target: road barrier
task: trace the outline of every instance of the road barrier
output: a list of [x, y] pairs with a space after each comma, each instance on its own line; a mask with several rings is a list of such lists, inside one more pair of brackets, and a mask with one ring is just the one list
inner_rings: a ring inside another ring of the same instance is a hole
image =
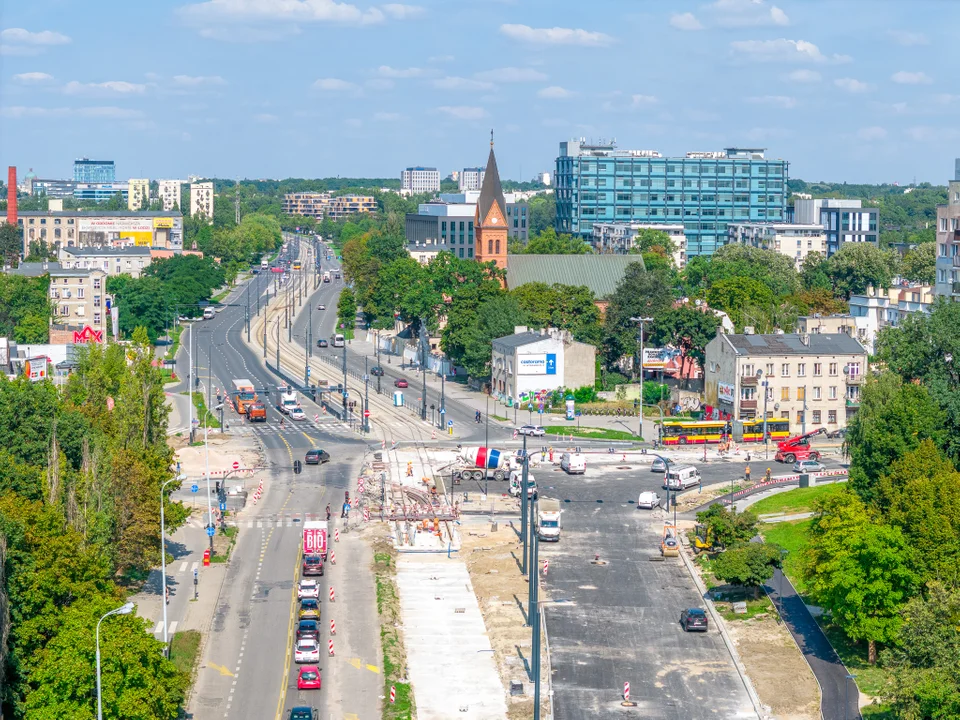
[[331, 550], [330, 553], [330, 562], [332, 565], [336, 565], [335, 552]]
[[335, 597], [334, 588], [331, 586], [329, 589], [329, 601], [331, 602], [335, 602]]
[[335, 623], [333, 619], [331, 619], [330, 622], [330, 634], [332, 635], [336, 635], [336, 630]]
[[390, 693], [390, 702], [391, 704], [395, 704], [396, 694], [396, 688], [395, 686], [391, 686]]
[[335, 542], [339, 542], [340, 537], [339, 536], [339, 529], [335, 527], [334, 532], [334, 540]]
[[334, 644], [332, 639], [331, 639], [329, 640], [328, 641], [328, 650], [329, 656], [334, 656]]
[[548, 560], [544, 560], [543, 565], [542, 572], [544, 576], [548, 575], [549, 562]]
[[624, 682], [623, 693], [623, 697], [625, 701], [629, 701], [630, 697], [630, 682]]
[[365, 507], [363, 510], [363, 518], [365, 522], [368, 522], [370, 517], [369, 514], [369, 510]]

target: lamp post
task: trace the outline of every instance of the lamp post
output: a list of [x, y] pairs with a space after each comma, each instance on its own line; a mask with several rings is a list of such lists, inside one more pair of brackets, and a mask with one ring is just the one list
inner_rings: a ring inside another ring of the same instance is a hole
[[420, 318], [421, 328], [422, 361], [421, 365], [422, 377], [422, 392], [421, 415], [421, 420], [426, 421], [427, 399], [426, 383], [427, 373], [427, 352], [428, 344], [426, 322], [424, 318]]
[[440, 429], [443, 429], [442, 423], [445, 415], [445, 368], [442, 361], [440, 365], [441, 385], [440, 412], [440, 423], [441, 421]]
[[163, 630], [164, 654], [168, 653], [168, 629], [167, 606], [166, 594], [167, 590], [166, 580], [165, 549], [165, 529], [164, 498], [164, 488], [169, 484], [175, 481], [183, 481], [187, 476], [180, 474], [168, 480], [162, 484], [160, 494], [160, 507], [161, 521], [160, 525], [161, 535], [161, 550], [163, 609]]
[[523, 545], [523, 555], [521, 563], [521, 571], [522, 575], [527, 575], [528, 537], [528, 499], [526, 490], [526, 486], [528, 481], [528, 467], [527, 434], [523, 435], [521, 493], [521, 533]]
[[631, 317], [630, 320], [639, 324], [639, 332], [638, 336], [640, 349], [639, 358], [640, 399], [641, 404], [639, 429], [638, 436], [643, 437], [642, 426], [643, 415], [642, 410], [642, 404], [644, 400], [643, 393], [643, 336], [644, 324], [647, 322], [652, 322], [653, 319], [648, 317]]
[[778, 594], [780, 598], [781, 606], [781, 613], [782, 609], [783, 598], [782, 594], [783, 574], [784, 576], [783, 566], [785, 558], [789, 553], [789, 551], [781, 547], [780, 552], [780, 573]]
[[[485, 421], [485, 441], [484, 448], [489, 448], [489, 385], [485, 400], [486, 405], [485, 408], [486, 412]], [[485, 475], [485, 483], [484, 494], [487, 495], [489, 477], [487, 472]]]
[[849, 685], [851, 680], [855, 681], [857, 674], [847, 674], [845, 680], [845, 695], [844, 712], [843, 714], [844, 720], [849, 720]]
[[[763, 437], [765, 448], [765, 460], [768, 456], [768, 441], [767, 422], [768, 384], [768, 380], [762, 380], [761, 385], [764, 397], [763, 425], [762, 426]], [[758, 369], [756, 375], [758, 380], [763, 378], [763, 369]]]
[[368, 363], [368, 359], [365, 355], [364, 359], [365, 363], [365, 370], [363, 375], [365, 395], [364, 399], [363, 428], [365, 433], [369, 433], [370, 430], [369, 425], [369, 384]]
[[127, 602], [122, 606], [103, 615], [98, 622], [96, 628], [96, 679], [97, 701], [97, 716], [98, 720], [102, 720], [102, 703], [101, 680], [101, 658], [99, 642], [99, 632], [100, 624], [103, 620], [112, 615], [124, 615], [129, 614], [133, 611], [135, 606], [133, 602]]
[[210, 472], [209, 457], [208, 434], [208, 429], [206, 425], [204, 427], [204, 440], [205, 462], [208, 508], [208, 517], [207, 532], [209, 539], [209, 546], [211, 557], [213, 554], [213, 528], [215, 527], [212, 516], [212, 499], [210, 485]]

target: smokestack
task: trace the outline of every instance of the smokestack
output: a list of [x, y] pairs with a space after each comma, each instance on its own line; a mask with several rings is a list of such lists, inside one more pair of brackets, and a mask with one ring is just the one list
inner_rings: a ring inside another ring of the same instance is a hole
[[8, 166], [8, 179], [7, 183], [8, 187], [7, 222], [12, 225], [16, 225], [18, 221], [17, 196], [17, 172], [15, 166]]

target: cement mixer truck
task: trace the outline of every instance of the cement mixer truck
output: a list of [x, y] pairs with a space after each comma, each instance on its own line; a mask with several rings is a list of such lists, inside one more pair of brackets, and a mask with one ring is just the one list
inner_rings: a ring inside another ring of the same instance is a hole
[[453, 477], [455, 481], [493, 479], [499, 481], [505, 480], [509, 475], [509, 455], [496, 449], [481, 447], [470, 447], [462, 449], [457, 466], [453, 470]]

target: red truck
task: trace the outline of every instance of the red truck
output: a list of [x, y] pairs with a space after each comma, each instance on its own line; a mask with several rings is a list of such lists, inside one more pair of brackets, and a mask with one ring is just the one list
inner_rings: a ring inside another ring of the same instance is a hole
[[776, 462], [792, 463], [804, 460], [820, 460], [821, 454], [819, 451], [811, 449], [809, 443], [810, 438], [817, 436], [826, 432], [825, 428], [821, 427], [813, 431], [789, 438], [782, 442], [778, 443], [778, 447], [775, 458]]
[[328, 523], [321, 520], [319, 521], [306, 521], [303, 526], [303, 556], [318, 555], [326, 561], [327, 553], [328, 531]]

